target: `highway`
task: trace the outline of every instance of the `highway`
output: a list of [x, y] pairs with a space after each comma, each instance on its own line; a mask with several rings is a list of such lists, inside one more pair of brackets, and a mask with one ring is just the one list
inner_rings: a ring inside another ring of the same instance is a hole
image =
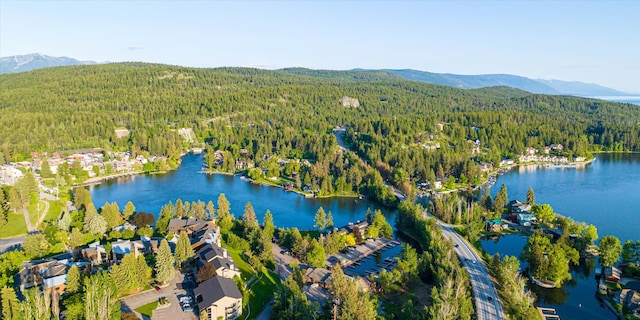
[[506, 319], [503, 306], [500, 300], [497, 292], [489, 276], [489, 274], [483, 262], [467, 242], [463, 239], [453, 230], [453, 226], [438, 222], [441, 225], [443, 236], [452, 239], [455, 251], [461, 261], [462, 265], [469, 274], [473, 295], [477, 318], [479, 320], [502, 319]]

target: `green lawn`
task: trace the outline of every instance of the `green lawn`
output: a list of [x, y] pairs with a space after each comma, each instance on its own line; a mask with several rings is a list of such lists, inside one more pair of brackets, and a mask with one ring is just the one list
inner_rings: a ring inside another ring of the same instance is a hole
[[62, 213], [62, 208], [58, 202], [59, 201], [48, 201], [50, 205], [49, 210], [46, 215], [44, 221], [51, 221], [56, 222], [60, 217], [61, 211]]
[[0, 238], [6, 238], [23, 235], [27, 234], [27, 228], [23, 213], [19, 211], [15, 214], [13, 211], [9, 211], [7, 215], [7, 219], [8, 221], [6, 225], [0, 227]]
[[[263, 267], [263, 270], [255, 276], [260, 277], [258, 281], [252, 283], [251, 287], [248, 294], [248, 303], [246, 308], [251, 310], [249, 318], [254, 319], [269, 301], [273, 296], [280, 281], [278, 275]], [[249, 314], [248, 310], [244, 310], [242, 314]]]
[[157, 308], [158, 302], [156, 301], [149, 303], [140, 307], [135, 309], [135, 311], [140, 313], [141, 314], [150, 318], [152, 317], [152, 312]]
[[[38, 207], [40, 211], [41, 214], [44, 209], [45, 205], [39, 202], [36, 194], [32, 194], [32, 196], [28, 206], [26, 208], [29, 213], [30, 218], [32, 226], [34, 226], [34, 228], [38, 220], [39, 216]], [[39, 208], [38, 206], [39, 203]]]
[[237, 265], [241, 272], [243, 281], [247, 281], [253, 276], [254, 272], [250, 265], [243, 259], [240, 250], [235, 249], [227, 246], [227, 249], [234, 263]]

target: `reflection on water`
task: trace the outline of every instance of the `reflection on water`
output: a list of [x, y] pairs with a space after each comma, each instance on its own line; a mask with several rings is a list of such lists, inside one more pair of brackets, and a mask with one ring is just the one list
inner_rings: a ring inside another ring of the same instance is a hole
[[[590, 259], [588, 260], [581, 260], [581, 266], [572, 266], [570, 270], [572, 279], [565, 282], [562, 288], [546, 289], [538, 287], [529, 282], [528, 287], [537, 297], [536, 305], [547, 307], [555, 308], [562, 319], [615, 319], [615, 317], [598, 299], [596, 295], [597, 285], [594, 273], [596, 259]], [[491, 254], [500, 253], [501, 256], [508, 255], [519, 257], [527, 239], [524, 235], [508, 235], [497, 238], [481, 240], [481, 244], [484, 250]], [[526, 264], [521, 261], [521, 270], [526, 269]]]
[[339, 227], [365, 218], [367, 208], [380, 209], [392, 225], [395, 218], [395, 210], [381, 206], [366, 199], [356, 201], [352, 198], [308, 199], [293, 192], [286, 192], [280, 188], [262, 186], [241, 180], [239, 176], [211, 175], [199, 173], [203, 162], [203, 155], [185, 155], [181, 166], [178, 170], [166, 174], [134, 176], [107, 181], [102, 184], [89, 187], [96, 207], [100, 207], [106, 202], [116, 201], [122, 209], [128, 200], [133, 202], [137, 210], [158, 214], [162, 206], [171, 201], [175, 203], [178, 198], [184, 201], [212, 201], [217, 207], [217, 197], [223, 192], [231, 204], [231, 210], [237, 218], [242, 216], [246, 202], [251, 202], [260, 221], [266, 211], [270, 209], [277, 227], [297, 227], [304, 230], [314, 229], [314, 215], [320, 206], [332, 212], [335, 226]]

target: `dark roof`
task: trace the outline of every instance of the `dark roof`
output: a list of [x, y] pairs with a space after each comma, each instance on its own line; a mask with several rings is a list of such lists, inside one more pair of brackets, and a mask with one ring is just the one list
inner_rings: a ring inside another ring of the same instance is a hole
[[235, 270], [235, 264], [230, 260], [226, 258], [222, 258], [218, 257], [219, 258], [215, 258], [210, 262], [214, 265], [215, 269], [220, 269], [218, 268], [223, 267], [231, 270]]
[[207, 244], [196, 252], [196, 256], [204, 261], [210, 261], [216, 257], [224, 257], [224, 253], [223, 249], [214, 244]]
[[[215, 276], [201, 283], [194, 289], [194, 295], [196, 296], [196, 300], [200, 301], [198, 304], [200, 310], [204, 310], [213, 304], [225, 297], [229, 297], [237, 299], [241, 299], [242, 295], [233, 280], [219, 276]], [[200, 296], [201, 300], [197, 297]]]
[[48, 278], [54, 277], [66, 274], [67, 270], [67, 266], [63, 264], [58, 264], [45, 268], [41, 274], [43, 278], [47, 279]]

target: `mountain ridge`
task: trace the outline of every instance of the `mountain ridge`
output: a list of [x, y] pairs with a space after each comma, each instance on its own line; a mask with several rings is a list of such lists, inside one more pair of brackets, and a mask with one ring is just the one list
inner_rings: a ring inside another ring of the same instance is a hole
[[23, 72], [32, 70], [52, 67], [67, 66], [92, 64], [96, 64], [98, 62], [90, 61], [82, 61], [65, 56], [59, 57], [48, 56], [40, 53], [31, 53], [33, 54], [17, 55], [5, 57], [0, 57], [0, 74]]
[[[608, 96], [628, 96], [632, 94], [595, 84], [573, 81], [533, 79], [521, 76], [508, 74], [492, 74], [466, 75], [447, 73], [436, 73], [411, 69], [358, 69], [344, 70], [352, 73], [341, 73], [336, 70], [329, 70], [290, 67], [277, 70], [293, 74], [319, 78], [327, 78], [362, 81], [379, 81], [403, 79], [465, 89], [475, 89], [504, 86], [539, 94], [568, 95], [585, 97]], [[0, 57], [0, 74], [21, 72], [51, 67], [96, 64], [96, 61], [83, 61], [68, 57], [55, 57], [37, 53]]]
[[411, 69], [381, 69], [403, 77], [409, 80], [451, 86], [463, 89], [475, 89], [487, 87], [502, 86], [506, 86], [527, 91], [533, 93], [563, 95], [570, 95], [587, 97], [600, 96], [622, 96], [631, 94], [596, 84], [574, 81], [552, 80], [533, 79], [521, 76], [506, 74], [495, 74], [465, 75], [446, 73], [435, 73]]

